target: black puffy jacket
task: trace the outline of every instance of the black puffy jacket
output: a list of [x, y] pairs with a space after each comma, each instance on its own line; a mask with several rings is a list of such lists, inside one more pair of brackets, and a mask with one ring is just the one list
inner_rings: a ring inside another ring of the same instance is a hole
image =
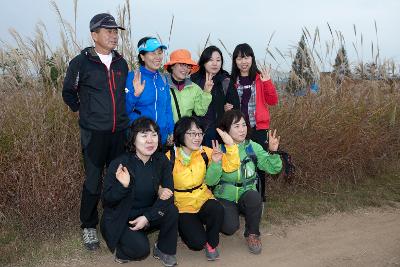
[[128, 67], [126, 61], [116, 51], [112, 51], [112, 62], [109, 70], [101, 61], [93, 47], [89, 47], [82, 50], [81, 54], [72, 59], [69, 65], [64, 82], [62, 94], [64, 101], [74, 112], [79, 110], [79, 123], [82, 128], [102, 132], [114, 132], [124, 130], [128, 127], [129, 120], [126, 113], [125, 100], [125, 84], [128, 71]]

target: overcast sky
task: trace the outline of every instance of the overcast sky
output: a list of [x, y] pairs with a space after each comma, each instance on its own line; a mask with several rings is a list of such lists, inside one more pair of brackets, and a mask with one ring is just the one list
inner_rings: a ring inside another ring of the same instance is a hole
[[[254, 48], [257, 59], [264, 60], [267, 43], [272, 33], [275, 32], [270, 45], [270, 49], [280, 62], [279, 67], [269, 55], [266, 60], [280, 69], [289, 69], [291, 62], [286, 63], [280, 59], [275, 47], [286, 54], [300, 39], [303, 27], [307, 28], [312, 36], [317, 26], [319, 28], [322, 46], [317, 45], [317, 49], [322, 55], [326, 54], [325, 42], [332, 39], [327, 23], [329, 23], [333, 31], [337, 30], [343, 33], [351, 62], [358, 60], [352, 43], [355, 43], [359, 52], [363, 51], [363, 61], [371, 61], [371, 41], [376, 48], [377, 38], [375, 32], [374, 20], [376, 20], [378, 31], [378, 39], [381, 57], [400, 62], [400, 4], [400, 0], [337, 0], [333, 1], [309, 0], [297, 1], [281, 0], [277, 1], [263, 0], [247, 0], [243, 1], [219, 0], [186, 1], [181, 0], [140, 0], [130, 1], [132, 9], [134, 40], [135, 44], [142, 36], [159, 34], [165, 43], [167, 42], [172, 15], [176, 16], [169, 49], [188, 48], [196, 61], [199, 49], [203, 47], [209, 33], [211, 33], [210, 42], [222, 48], [218, 40], [221, 39], [231, 53], [237, 43], [247, 42]], [[32, 36], [37, 22], [42, 20], [47, 27], [52, 45], [59, 43], [59, 22], [49, 0], [14, 0], [2, 5], [0, 12], [1, 21], [0, 26], [1, 40], [12, 41], [7, 29], [12, 27], [25, 36]], [[116, 16], [118, 6], [124, 4], [126, 0], [78, 0], [78, 37], [85, 45], [90, 43], [88, 25], [92, 15], [103, 12], [109, 12]], [[55, 0], [64, 18], [73, 23], [73, 0]], [[364, 47], [361, 47], [360, 34], [363, 34]], [[356, 25], [358, 39], [354, 34], [353, 24]], [[226, 61], [230, 60], [225, 53]], [[225, 67], [229, 69], [229, 62]]]

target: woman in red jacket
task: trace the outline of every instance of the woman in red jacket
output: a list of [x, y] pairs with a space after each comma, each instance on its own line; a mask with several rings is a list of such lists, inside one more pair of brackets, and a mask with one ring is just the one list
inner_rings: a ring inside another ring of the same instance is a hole
[[[246, 43], [236, 45], [232, 59], [232, 66], [230, 86], [227, 93], [227, 103], [232, 103], [232, 108], [241, 110], [245, 116], [246, 120], [251, 127], [251, 139], [263, 146], [264, 150], [268, 150], [268, 130], [270, 126], [270, 115], [268, 106], [276, 105], [278, 102], [278, 96], [274, 85], [270, 76], [270, 70], [267, 68], [261, 68], [261, 72], [257, 67], [253, 49]], [[258, 174], [261, 180], [261, 186], [260, 190], [263, 196], [263, 201], [265, 201], [265, 173], [259, 170]]]

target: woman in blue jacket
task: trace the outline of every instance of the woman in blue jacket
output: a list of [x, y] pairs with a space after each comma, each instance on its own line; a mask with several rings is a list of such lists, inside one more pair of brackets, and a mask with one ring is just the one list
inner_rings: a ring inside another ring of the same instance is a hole
[[172, 137], [174, 125], [168, 82], [164, 75], [159, 72], [163, 62], [164, 52], [166, 46], [160, 43], [156, 38], [150, 37], [143, 37], [138, 43], [138, 59], [140, 66], [139, 70], [135, 72], [129, 72], [126, 83], [126, 109], [130, 120], [130, 124], [138, 118], [144, 116], [152, 119], [157, 123], [160, 128], [161, 142], [164, 146], [167, 143], [172, 145]]

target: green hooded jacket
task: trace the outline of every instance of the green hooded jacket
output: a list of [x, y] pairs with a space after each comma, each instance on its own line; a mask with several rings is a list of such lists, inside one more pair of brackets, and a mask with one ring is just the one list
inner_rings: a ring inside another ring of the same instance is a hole
[[170, 86], [171, 102], [172, 109], [174, 122], [178, 122], [178, 114], [173, 95], [171, 91], [172, 90], [174, 91], [176, 96], [180, 111], [181, 117], [186, 116], [193, 116], [191, 115], [204, 116], [208, 109], [209, 104], [211, 103], [212, 97], [211, 93], [206, 92], [201, 89], [197, 84], [193, 83], [190, 79], [186, 78], [184, 88], [180, 91], [177, 89], [171, 80], [171, 76], [168, 74], [168, 81]]
[[[229, 173], [221, 171], [220, 175], [208, 176], [206, 178], [206, 184], [210, 186], [214, 186], [213, 192], [215, 197], [231, 201], [237, 202], [243, 193], [249, 190], [256, 190], [256, 167], [254, 163], [250, 158], [246, 151], [252, 150], [257, 158], [257, 168], [271, 174], [276, 174], [280, 172], [282, 168], [282, 162], [280, 156], [276, 154], [271, 155], [266, 151], [257, 143], [250, 140], [246, 140], [238, 145], [241, 164], [238, 170]], [[251, 148], [247, 147], [251, 146]]]

